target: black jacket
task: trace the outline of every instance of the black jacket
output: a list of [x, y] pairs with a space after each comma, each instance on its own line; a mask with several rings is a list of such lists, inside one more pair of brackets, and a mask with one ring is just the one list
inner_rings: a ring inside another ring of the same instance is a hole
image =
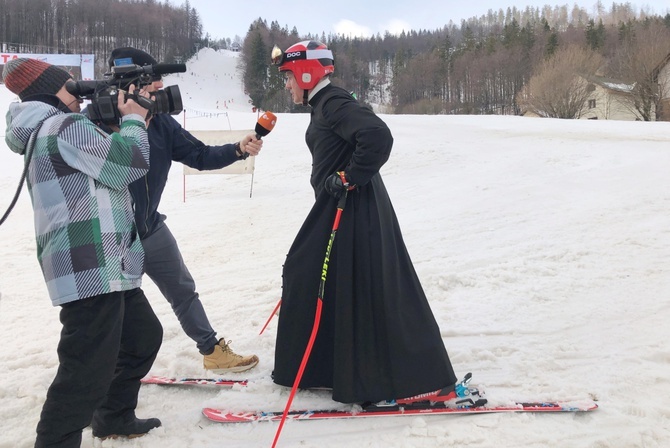
[[333, 400], [348, 403], [402, 398], [435, 390], [455, 383], [456, 379], [438, 328], [405, 246], [396, 216], [379, 171], [389, 156], [393, 141], [389, 128], [368, 108], [361, 105], [345, 90], [329, 85], [317, 93], [309, 103], [313, 108], [305, 139], [313, 157], [311, 183], [316, 195], [316, 201], [289, 250], [283, 269], [282, 309], [279, 318], [273, 377], [276, 383], [287, 386], [293, 385], [314, 321], [319, 284], [327, 246], [336, 212], [336, 201], [322, 188], [326, 177], [336, 171], [344, 169], [357, 188], [349, 193], [329, 261], [320, 328], [301, 382], [300, 387], [333, 387]]
[[147, 175], [131, 184], [129, 188], [135, 204], [135, 216], [139, 234], [142, 240], [153, 233], [158, 223], [163, 219], [157, 209], [167, 180], [172, 161], [180, 162], [192, 168], [200, 170], [209, 170], [222, 168], [238, 160], [233, 143], [220, 146], [208, 146], [194, 137], [179, 124], [172, 116], [165, 114], [156, 114], [151, 120], [148, 130], [148, 136], [150, 147], [150, 168]]

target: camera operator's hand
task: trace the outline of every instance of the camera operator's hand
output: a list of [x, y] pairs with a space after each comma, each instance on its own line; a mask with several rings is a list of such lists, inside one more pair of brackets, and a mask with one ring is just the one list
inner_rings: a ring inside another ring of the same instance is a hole
[[263, 142], [261, 139], [257, 139], [255, 134], [252, 133], [247, 135], [241, 140], [239, 145], [242, 155], [247, 154], [253, 156], [257, 156], [262, 148]]
[[[119, 90], [117, 107], [120, 114], [123, 116], [131, 114], [137, 114], [141, 116], [146, 120], [148, 110], [140, 105], [136, 101], [131, 98], [126, 99], [126, 95], [124, 91]], [[128, 91], [128, 95], [134, 95], [137, 86], [131, 85], [130, 84]], [[149, 96], [148, 92], [141, 90], [140, 89], [139, 94], [140, 95], [148, 98]]]

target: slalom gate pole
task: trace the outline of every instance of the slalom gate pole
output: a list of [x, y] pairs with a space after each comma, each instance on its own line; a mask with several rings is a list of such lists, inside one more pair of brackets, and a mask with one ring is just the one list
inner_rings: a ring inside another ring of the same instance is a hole
[[319, 327], [325, 289], [325, 284], [330, 256], [331, 251], [339, 225], [340, 219], [346, 203], [347, 195], [346, 189], [344, 193], [340, 198], [337, 205], [337, 210], [332, 230], [326, 251], [321, 277], [314, 321], [312, 331], [293, 385], [273, 442], [272, 448], [275, 448], [292, 403], [294, 397], [296, 393], [310, 355]]
[[261, 330], [259, 334], [259, 335], [263, 335], [262, 334], [272, 319], [273, 317], [277, 312], [280, 307], [282, 299], [280, 298], [277, 304], [270, 315], [265, 324]]

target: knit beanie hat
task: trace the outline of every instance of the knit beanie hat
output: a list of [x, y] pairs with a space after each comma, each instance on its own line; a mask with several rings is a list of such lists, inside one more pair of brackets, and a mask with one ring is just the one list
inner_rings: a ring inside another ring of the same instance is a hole
[[141, 66], [157, 64], [157, 61], [149, 54], [141, 50], [130, 47], [123, 47], [121, 48], [117, 48], [113, 50], [109, 59], [108, 62], [110, 68], [120, 65], [128, 65], [133, 64]]
[[8, 89], [12, 92], [18, 95], [21, 100], [36, 94], [56, 94], [71, 77], [66, 71], [58, 67], [37, 59], [20, 58], [10, 60], [4, 64], [2, 76], [3, 81]]

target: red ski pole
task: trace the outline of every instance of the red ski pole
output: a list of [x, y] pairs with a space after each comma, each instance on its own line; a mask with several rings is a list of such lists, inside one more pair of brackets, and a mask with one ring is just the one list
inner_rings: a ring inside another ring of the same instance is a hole
[[[277, 442], [291, 406], [293, 399], [296, 393], [311, 352], [319, 327], [324, 294], [325, 288], [325, 284], [331, 251], [339, 225], [340, 219], [346, 203], [347, 195], [347, 189], [340, 198], [337, 205], [337, 210], [332, 230], [326, 251], [319, 288], [315, 317], [312, 330], [300, 365], [286, 405], [271, 448], [275, 448]], [[339, 174], [343, 177], [343, 173]], [[343, 178], [343, 183], [346, 185]]]
[[281, 304], [281, 298], [280, 298], [276, 305], [259, 334], [259, 335], [263, 335], [262, 334], [270, 322], [273, 317], [277, 312]]

